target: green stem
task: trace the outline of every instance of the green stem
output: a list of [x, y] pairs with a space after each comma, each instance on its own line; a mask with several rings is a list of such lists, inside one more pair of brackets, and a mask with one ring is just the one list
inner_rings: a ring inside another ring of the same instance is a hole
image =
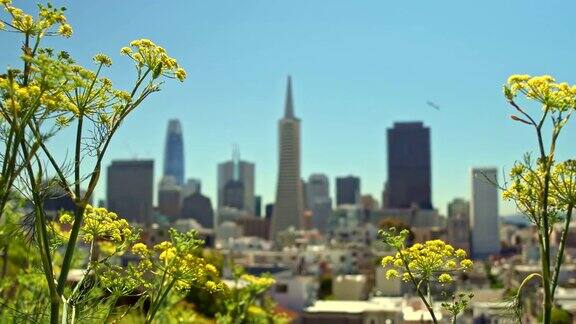
[[554, 296], [558, 281], [561, 265], [562, 265], [565, 246], [571, 220], [572, 213], [574, 205], [569, 203], [563, 230], [561, 237], [561, 240], [559, 244], [559, 249], [557, 253], [552, 282], [551, 295]]
[[31, 187], [31, 191], [33, 200], [35, 217], [35, 222], [36, 234], [38, 238], [39, 249], [43, 268], [49, 289], [51, 304], [51, 323], [57, 323], [58, 319], [59, 305], [59, 297], [61, 294], [57, 292], [57, 288], [54, 282], [54, 275], [52, 267], [52, 262], [49, 248], [49, 244], [47, 235], [45, 215], [42, 209], [42, 201], [39, 194], [36, 177], [32, 168], [31, 160], [26, 143], [22, 142], [21, 145], [22, 153], [26, 161], [30, 161], [26, 164], [26, 168]]
[[[151, 312], [148, 315], [146, 320], [146, 324], [147, 324], [151, 323], [155, 316], [162, 303], [163, 303], [169, 292], [172, 288], [176, 281], [176, 279], [174, 278], [155, 302], [152, 306]], [[159, 293], [162, 291], [161, 289]]]
[[404, 264], [404, 266], [406, 270], [409, 275], [411, 281], [416, 289], [418, 295], [425, 305], [430, 314], [432, 318], [433, 323], [437, 324], [438, 322], [433, 309], [429, 302], [427, 300], [425, 296], [420, 289], [420, 285], [416, 282], [416, 280], [410, 270], [407, 262], [400, 248], [398, 251]]

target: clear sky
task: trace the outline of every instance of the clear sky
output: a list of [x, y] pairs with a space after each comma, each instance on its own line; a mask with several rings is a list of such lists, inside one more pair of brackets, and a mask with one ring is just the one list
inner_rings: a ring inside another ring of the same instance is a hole
[[[455, 197], [469, 198], [470, 189], [469, 169], [473, 166], [494, 166], [507, 169], [525, 152], [535, 148], [533, 133], [526, 126], [509, 120], [510, 109], [502, 96], [501, 87], [510, 73], [551, 74], [559, 80], [576, 83], [575, 1], [345, 1], [323, 0], [259, 1], [252, 0], [194, 1], [170, 1], [100, 0], [96, 1], [53, 1], [57, 6], [64, 5], [75, 32], [71, 39], [49, 41], [56, 48], [66, 48], [82, 64], [89, 65], [91, 56], [99, 52], [110, 54], [115, 63], [108, 75], [119, 86], [127, 87], [133, 76], [131, 62], [119, 56], [119, 49], [135, 38], [149, 38], [161, 45], [186, 68], [189, 77], [185, 83], [169, 82], [128, 119], [114, 140], [105, 160], [132, 158], [154, 158], [156, 182], [161, 175], [163, 147], [168, 118], [180, 118], [184, 129], [186, 176], [202, 179], [204, 192], [215, 201], [216, 164], [230, 157], [233, 142], [240, 146], [242, 158], [256, 163], [256, 190], [267, 204], [274, 199], [277, 167], [277, 121], [282, 115], [286, 76], [292, 74], [296, 115], [302, 119], [302, 177], [317, 172], [327, 173], [333, 191], [336, 176], [352, 174], [361, 177], [361, 192], [373, 194], [380, 200], [382, 185], [386, 178], [386, 129], [396, 121], [422, 121], [431, 128], [433, 189], [433, 204], [444, 212], [448, 201]], [[13, 61], [19, 47], [13, 34], [0, 33], [0, 61], [3, 67]], [[569, 124], [561, 141], [561, 157], [574, 157], [576, 128]], [[72, 151], [71, 136], [64, 134], [53, 143], [62, 155]], [[16, 5], [34, 10], [33, 1], [15, 1]], [[104, 198], [105, 176], [101, 180], [96, 198]], [[501, 214], [514, 213], [512, 206], [501, 205]], [[439, 111], [425, 105], [429, 99], [441, 107]]]

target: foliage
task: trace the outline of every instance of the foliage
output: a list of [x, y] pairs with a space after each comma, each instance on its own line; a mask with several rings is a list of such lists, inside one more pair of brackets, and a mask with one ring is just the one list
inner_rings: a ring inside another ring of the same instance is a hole
[[[380, 234], [386, 244], [396, 251], [396, 255], [384, 257], [381, 262], [383, 267], [390, 267], [385, 274], [387, 279], [401, 278], [406, 282], [411, 282], [430, 313], [434, 322], [438, 323], [432, 305], [432, 298], [430, 292], [430, 282], [437, 282], [444, 286], [452, 283], [453, 279], [452, 274], [459, 271], [468, 271], [472, 269], [474, 263], [466, 257], [466, 252], [461, 249], [456, 250], [450, 245], [440, 240], [433, 240], [427, 241], [423, 244], [417, 243], [409, 247], [404, 246], [410, 232], [406, 228], [399, 232], [394, 227], [386, 230], [381, 230]], [[444, 303], [443, 307], [452, 314], [454, 322], [459, 313], [465, 308], [472, 297], [467, 294], [458, 297], [454, 297], [452, 303]]]
[[[213, 291], [224, 288], [219, 281], [218, 270], [197, 254], [202, 246], [195, 233], [178, 233], [172, 230], [170, 241], [162, 243], [153, 250], [138, 242], [140, 233], [117, 215], [102, 208], [93, 208], [88, 202], [99, 180], [102, 159], [114, 135], [124, 120], [151, 94], [160, 90], [161, 78], [173, 78], [183, 82], [187, 74], [163, 48], [146, 39], [132, 41], [129, 46], [121, 49], [121, 53], [133, 61], [135, 68], [135, 85], [128, 91], [114, 88], [112, 82], [102, 74], [112, 65], [112, 60], [104, 54], [94, 55], [95, 71], [78, 65], [65, 50], [58, 52], [40, 45], [46, 36], [72, 37], [73, 31], [64, 14], [65, 9], [39, 5], [38, 17], [27, 14], [7, 0], [0, 1], [8, 15], [8, 20], [2, 20], [0, 28], [23, 35], [22, 70], [10, 68], [0, 76], [0, 130], [4, 150], [0, 180], [0, 209], [5, 220], [2, 227], [4, 255], [2, 281], [7, 284], [13, 274], [20, 280], [17, 286], [2, 285], [3, 314], [44, 321], [48, 313], [52, 323], [96, 319], [104, 320], [114, 315], [115, 306], [120, 298], [137, 292], [137, 305], [151, 304], [146, 313], [146, 321], [152, 321], [172, 289], [185, 290], [194, 285]], [[60, 187], [76, 205], [74, 210], [61, 214], [58, 220], [50, 219], [43, 208], [43, 201], [52, 187]], [[47, 143], [62, 130], [75, 125], [76, 136], [71, 140], [74, 155], [68, 160], [54, 156]], [[9, 205], [15, 192], [22, 193], [32, 208], [29, 236], [23, 234], [25, 219], [13, 220], [9, 212]], [[89, 250], [79, 282], [68, 286], [70, 270], [82, 255], [76, 251]], [[129, 253], [130, 249], [140, 257], [139, 261], [124, 268], [114, 264], [115, 257]], [[23, 260], [11, 260], [16, 248], [28, 250]], [[90, 165], [93, 169], [85, 176], [80, 172]], [[25, 265], [12, 273], [10, 265]], [[82, 183], [87, 185], [86, 191], [81, 190]]]
[[[550, 76], [511, 75], [504, 87], [504, 96], [519, 115], [512, 115], [512, 119], [529, 126], [535, 131], [538, 152], [535, 162], [528, 153], [523, 160], [516, 163], [510, 171], [510, 182], [503, 192], [504, 199], [514, 201], [519, 211], [528, 217], [537, 227], [540, 247], [541, 273], [529, 275], [526, 279], [536, 276], [542, 281], [543, 292], [542, 313], [543, 322], [547, 324], [551, 322], [554, 293], [558, 283], [558, 277], [563, 260], [565, 245], [573, 209], [576, 202], [576, 162], [572, 160], [556, 161], [556, 148], [559, 136], [576, 108], [576, 85], [571, 86], [567, 83], [558, 83]], [[560, 236], [560, 244], [553, 263], [550, 246], [550, 236], [556, 223], [560, 221], [564, 223]], [[536, 102], [540, 105], [539, 114], [530, 113], [518, 103], [519, 98]], [[549, 136], [545, 136], [545, 130], [549, 130]], [[517, 296], [520, 298], [520, 288]]]
[[266, 299], [263, 295], [269, 288], [275, 284], [275, 280], [267, 275], [261, 277], [257, 277], [246, 273], [242, 267], [238, 266], [234, 266], [233, 273], [234, 283], [232, 288], [230, 297], [224, 300], [224, 305], [225, 309], [224, 314], [217, 314], [217, 323], [224, 323], [236, 324], [247, 323], [288, 323], [289, 321], [284, 315], [274, 313], [273, 309], [274, 305], [270, 299]]

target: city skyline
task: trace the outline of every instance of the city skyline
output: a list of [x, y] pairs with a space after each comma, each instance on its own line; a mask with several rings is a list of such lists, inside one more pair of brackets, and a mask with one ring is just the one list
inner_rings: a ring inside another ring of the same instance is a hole
[[[516, 73], [553, 74], [561, 81], [575, 82], [576, 68], [572, 63], [576, 44], [564, 41], [572, 36], [565, 26], [576, 5], [568, 2], [554, 7], [539, 2], [527, 6], [521, 1], [500, 2], [489, 1], [472, 5], [472, 10], [457, 2], [433, 3], [403, 3], [390, 8], [384, 3], [373, 1], [352, 4], [296, 1], [283, 4], [256, 3], [251, 1], [216, 4], [195, 2], [140, 5], [133, 1], [114, 3], [115, 10], [108, 10], [112, 2], [80, 3], [53, 1], [55, 6], [70, 6], [67, 14], [75, 35], [69, 40], [47, 39], [48, 44], [56, 48], [66, 47], [81, 64], [92, 67], [90, 57], [99, 52], [110, 54], [114, 62], [109, 74], [122, 89], [133, 77], [132, 65], [117, 52], [131, 40], [145, 36], [157, 40], [190, 72], [183, 86], [176, 85], [151, 96], [138, 113], [130, 117], [112, 142], [103, 164], [108, 165], [112, 160], [138, 157], [156, 160], [154, 185], [159, 184], [166, 123], [169, 119], [180, 118], [185, 135], [186, 175], [203, 180], [203, 192], [215, 201], [217, 184], [214, 178], [214, 165], [228, 157], [230, 143], [240, 143], [245, 159], [255, 162], [258, 168], [257, 193], [263, 195], [263, 205], [273, 201], [276, 182], [276, 121], [280, 115], [285, 74], [290, 73], [299, 81], [295, 84], [302, 123], [302, 177], [319, 172], [328, 175], [332, 182], [338, 176], [354, 174], [362, 178], [362, 192], [380, 197], [383, 182], [387, 179], [385, 130], [396, 121], [422, 121], [431, 128], [433, 205], [445, 214], [445, 207], [454, 197], [469, 197], [468, 173], [473, 166], [492, 165], [507, 169], [526, 151], [533, 151], [536, 143], [525, 140], [532, 134], [525, 126], [507, 119], [512, 112], [502, 96], [501, 87], [508, 75]], [[567, 158], [571, 150], [569, 143], [576, 141], [576, 132], [566, 132], [558, 158]], [[509, 30], [513, 24], [522, 24], [527, 20], [547, 21], [542, 26], [528, 25], [519, 35]], [[70, 151], [71, 143], [60, 141], [51, 144], [62, 157]], [[19, 49], [13, 48], [0, 53], [0, 58], [11, 65]], [[88, 22], [95, 12], [108, 22], [96, 29]], [[153, 26], [143, 23], [147, 19], [171, 21], [170, 26]], [[142, 18], [138, 21], [125, 21], [137, 5]], [[105, 197], [105, 185], [101, 181], [93, 201]], [[36, 11], [34, 2], [16, 2], [27, 10]], [[514, 208], [501, 202], [503, 214], [515, 213]], [[435, 19], [436, 15], [447, 14], [451, 19]], [[427, 101], [435, 102], [439, 110], [426, 105]], [[490, 25], [484, 22], [486, 16], [492, 17]], [[17, 36], [6, 34], [7, 41]], [[536, 47], [532, 39], [541, 39]]]

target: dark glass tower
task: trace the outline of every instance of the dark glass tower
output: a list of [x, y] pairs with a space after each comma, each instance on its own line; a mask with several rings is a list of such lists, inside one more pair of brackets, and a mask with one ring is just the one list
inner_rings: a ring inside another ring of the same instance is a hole
[[394, 124], [393, 128], [387, 129], [388, 159], [387, 208], [409, 208], [414, 204], [423, 209], [432, 209], [431, 196], [431, 172], [430, 129], [424, 126], [422, 122], [402, 122]]
[[353, 176], [348, 176], [346, 177], [340, 177], [336, 178], [336, 198], [337, 206], [348, 204], [353, 205], [360, 203], [360, 178]]
[[164, 159], [164, 176], [173, 176], [176, 180], [176, 184], [180, 186], [184, 183], [184, 163], [183, 140], [181, 125], [179, 120], [174, 119], [169, 121], [166, 139]]

